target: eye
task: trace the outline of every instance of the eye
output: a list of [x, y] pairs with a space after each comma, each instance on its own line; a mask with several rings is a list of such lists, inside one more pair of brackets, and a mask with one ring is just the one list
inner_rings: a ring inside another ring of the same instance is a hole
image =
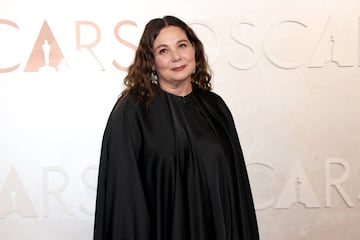
[[180, 43], [179, 46], [180, 48], [184, 48], [188, 46], [187, 45], [186, 43]]
[[163, 55], [167, 53], [168, 51], [168, 50], [164, 48], [159, 50], [159, 54]]

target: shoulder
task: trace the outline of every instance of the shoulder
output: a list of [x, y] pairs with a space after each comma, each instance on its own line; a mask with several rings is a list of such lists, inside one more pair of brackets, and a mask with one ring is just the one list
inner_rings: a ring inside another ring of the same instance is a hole
[[136, 98], [130, 95], [125, 95], [127, 96], [120, 97], [116, 102], [108, 118], [105, 129], [103, 139], [104, 143], [117, 142], [123, 141], [120, 139], [131, 139], [130, 141], [134, 143], [138, 141], [139, 137], [140, 126], [139, 124], [142, 112], [141, 105], [137, 103]]
[[137, 117], [142, 110], [143, 108], [141, 104], [137, 102], [135, 96], [131, 95], [127, 95], [125, 96], [121, 96], [116, 102], [113, 107], [109, 117], [109, 123], [114, 122], [132, 121], [133, 120]]
[[224, 100], [220, 95], [213, 91], [208, 91], [198, 90], [199, 94], [198, 95], [200, 100], [204, 105], [207, 109], [209, 111], [220, 120], [227, 123], [228, 124], [233, 124], [233, 117], [230, 109]]
[[220, 104], [226, 105], [225, 101], [223, 99], [220, 95], [212, 91], [210, 91], [208, 92], [209, 98], [210, 98], [214, 101]]
[[142, 104], [139, 103], [134, 95], [128, 94], [130, 95], [121, 96], [116, 102], [113, 108], [112, 113], [116, 114], [123, 113], [129, 114], [137, 112], [142, 110]]
[[213, 91], [206, 91], [199, 89], [198, 91], [200, 98], [201, 98], [205, 101], [212, 105], [215, 108], [219, 108], [224, 109], [228, 111], [228, 109], [227, 105], [223, 99], [220, 95]]

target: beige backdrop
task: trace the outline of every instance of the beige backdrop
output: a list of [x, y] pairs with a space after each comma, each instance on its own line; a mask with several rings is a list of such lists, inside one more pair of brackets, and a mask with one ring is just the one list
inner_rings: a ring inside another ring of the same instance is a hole
[[122, 79], [130, 62], [144, 26], [152, 18], [170, 14], [178, 16], [191, 25], [203, 41], [214, 73], [214, 90], [223, 97], [233, 112], [247, 164], [256, 204], [261, 240], [336, 240], [340, 239], [353, 240], [360, 239], [360, 186], [360, 123], [360, 4], [358, 0], [249, 1], [231, 0], [153, 0], [114, 1], [106, 0], [68, 1], [22, 0], [16, 1], [2, 0], [0, 6], [0, 240], [70, 240], [91, 239], [100, 144], [107, 117], [122, 87]]

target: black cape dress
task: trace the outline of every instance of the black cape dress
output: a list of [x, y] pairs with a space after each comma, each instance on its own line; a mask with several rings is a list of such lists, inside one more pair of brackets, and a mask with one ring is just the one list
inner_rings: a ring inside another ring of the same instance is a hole
[[213, 92], [206, 92], [194, 86], [192, 92], [184, 97], [176, 96], [161, 90], [148, 109], [137, 103], [133, 95], [128, 95], [117, 102], [110, 115], [104, 134], [100, 160], [95, 217], [94, 240], [259, 240], [257, 221], [248, 177], [242, 151], [231, 113], [221, 97]]

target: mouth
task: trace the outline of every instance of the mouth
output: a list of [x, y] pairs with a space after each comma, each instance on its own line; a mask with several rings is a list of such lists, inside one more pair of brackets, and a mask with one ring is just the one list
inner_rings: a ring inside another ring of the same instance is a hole
[[186, 65], [182, 65], [182, 66], [172, 68], [171, 70], [177, 72], [184, 70], [186, 67]]

